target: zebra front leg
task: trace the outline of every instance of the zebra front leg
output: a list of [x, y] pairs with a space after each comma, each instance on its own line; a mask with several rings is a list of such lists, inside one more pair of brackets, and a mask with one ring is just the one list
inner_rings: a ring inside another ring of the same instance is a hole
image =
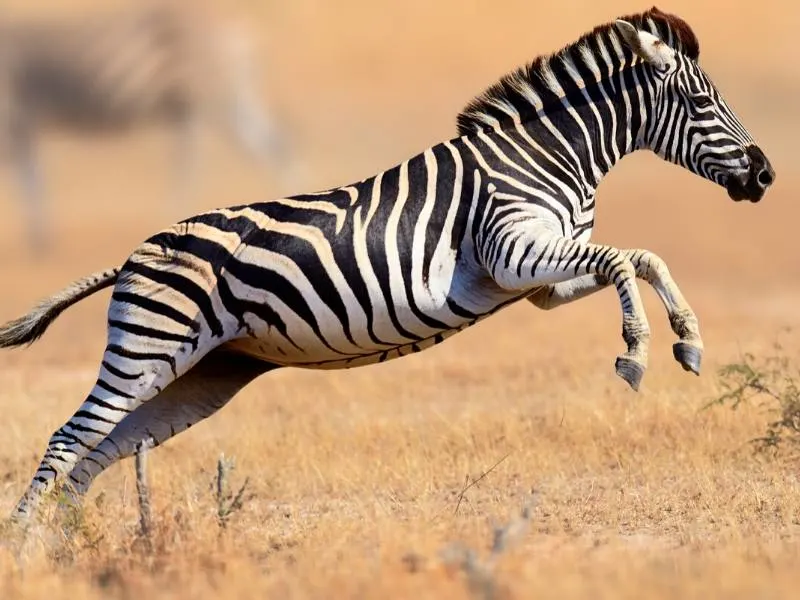
[[667, 310], [671, 327], [680, 340], [673, 345], [673, 356], [685, 370], [699, 375], [703, 349], [703, 343], [700, 335], [698, 319], [679, 289], [662, 258], [647, 250], [636, 249], [623, 251], [634, 266], [638, 277], [648, 282], [654, 289]]
[[97, 476], [114, 463], [134, 454], [139, 443], [145, 440], [157, 446], [215, 413], [224, 406], [244, 387], [254, 379], [277, 367], [271, 364], [221, 350], [211, 352], [188, 372], [152, 399], [140, 406], [121, 421], [106, 438], [75, 466], [69, 476], [69, 493], [76, 504], [80, 502]]
[[480, 254], [485, 266], [495, 281], [501, 288], [511, 291], [523, 291], [538, 287], [564, 283], [586, 275], [599, 276], [593, 281], [586, 279], [580, 298], [600, 289], [600, 281], [607, 281], [617, 289], [623, 314], [622, 335], [628, 350], [616, 358], [615, 367], [618, 375], [637, 391], [647, 366], [650, 331], [640, 294], [635, 282], [636, 272], [634, 266], [621, 250], [608, 246], [585, 243], [554, 235], [548, 231], [541, 232], [520, 230], [518, 220], [509, 233], [508, 227], [486, 238]]
[[[648, 250], [636, 249], [626, 249], [621, 252], [633, 264], [637, 278], [643, 279], [653, 287], [667, 311], [671, 327], [680, 340], [673, 345], [673, 355], [685, 370], [699, 375], [703, 346], [697, 318], [672, 277], [663, 259]], [[608, 281], [597, 275], [585, 275], [574, 279], [535, 290], [527, 299], [539, 308], [550, 309], [585, 297], [607, 287]]]
[[584, 298], [608, 287], [608, 281], [600, 275], [585, 275], [570, 280], [538, 288], [525, 298], [539, 308], [545, 310], [551, 310], [558, 307]]

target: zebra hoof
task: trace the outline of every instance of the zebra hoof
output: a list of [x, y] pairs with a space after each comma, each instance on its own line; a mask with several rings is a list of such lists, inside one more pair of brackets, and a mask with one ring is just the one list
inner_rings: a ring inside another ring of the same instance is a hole
[[694, 346], [684, 342], [678, 342], [673, 345], [673, 355], [676, 361], [679, 362], [685, 371], [690, 371], [699, 376], [702, 356], [702, 350]]
[[631, 359], [623, 357], [617, 357], [615, 365], [617, 375], [626, 381], [634, 391], [638, 391], [646, 368], [637, 362]]

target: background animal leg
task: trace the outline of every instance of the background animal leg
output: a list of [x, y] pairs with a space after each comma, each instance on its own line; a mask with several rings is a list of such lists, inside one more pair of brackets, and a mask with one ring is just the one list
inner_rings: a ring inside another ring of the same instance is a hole
[[50, 245], [49, 234], [49, 226], [45, 208], [45, 201], [44, 182], [36, 153], [32, 136], [28, 130], [14, 132], [11, 151], [18, 179], [23, 207], [27, 241], [31, 251], [38, 255], [45, 253]]
[[173, 208], [180, 212], [179, 219], [186, 218], [185, 213], [196, 199], [198, 194], [200, 147], [200, 121], [194, 113], [183, 115], [175, 124], [175, 166], [173, 188]]

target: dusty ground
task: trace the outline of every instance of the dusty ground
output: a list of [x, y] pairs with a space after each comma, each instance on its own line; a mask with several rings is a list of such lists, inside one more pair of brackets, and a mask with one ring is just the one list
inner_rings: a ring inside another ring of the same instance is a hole
[[[790, 358], [798, 354], [800, 263], [793, 245], [800, 181], [794, 170], [800, 68], [792, 51], [799, 10], [790, 4], [729, 2], [724, 10], [682, 0], [661, 7], [684, 15], [700, 36], [702, 61], [772, 160], [779, 175], [774, 189], [760, 206], [733, 205], [722, 190], [647, 155], [629, 157], [600, 189], [597, 239], [623, 247], [644, 246], [664, 256], [700, 318], [707, 349], [702, 377], [687, 376], [671, 359], [672, 333], [652, 290], [643, 291], [654, 334], [651, 362], [641, 393], [635, 395], [613, 374], [613, 359], [621, 349], [618, 302], [611, 291], [547, 314], [518, 305], [434, 349], [392, 364], [339, 373], [279, 372], [256, 382], [217, 416], [150, 454], [150, 472], [157, 529], [151, 551], [135, 542], [136, 508], [132, 463], [117, 466], [96, 482], [82, 528], [68, 541], [50, 530], [33, 541], [24, 566], [0, 551], [0, 598], [46, 598], [69, 591], [70, 598], [369, 597], [468, 597], [466, 578], [442, 566], [438, 551], [458, 540], [486, 555], [495, 523], [509, 521], [535, 491], [530, 529], [496, 565], [495, 584], [514, 597], [621, 598], [787, 597], [796, 579], [800, 485], [793, 463], [754, 458], [747, 441], [762, 432], [767, 416], [755, 408], [700, 410], [719, 390], [715, 369], [747, 352], [769, 355], [779, 340]], [[236, 6], [264, 34], [273, 97], [309, 166], [304, 191], [360, 179], [454, 133], [454, 115], [473, 94], [522, 61], [563, 44], [599, 22], [649, 6], [630, 2], [437, 1], [245, 3]], [[23, 253], [19, 210], [8, 170], [0, 178], [0, 272], [3, 281], [0, 320], [11, 318], [77, 276], [120, 262], [140, 240], [178, 216], [166, 203], [169, 142], [157, 130], [106, 141], [48, 137], [44, 149], [57, 229], [56, 254], [42, 262]], [[27, 484], [51, 432], [75, 410], [94, 380], [104, 341], [105, 292], [70, 310], [35, 347], [0, 355], [0, 395], [4, 425], [0, 456], [0, 512], [9, 511]], [[203, 195], [192, 211], [291, 193], [210, 136]], [[216, 523], [212, 483], [219, 453], [235, 456], [234, 486], [249, 478], [250, 495], [223, 532]], [[459, 491], [500, 460], [500, 464], [458, 501]], [[16, 8], [40, 12], [47, 3], [26, 0]]]

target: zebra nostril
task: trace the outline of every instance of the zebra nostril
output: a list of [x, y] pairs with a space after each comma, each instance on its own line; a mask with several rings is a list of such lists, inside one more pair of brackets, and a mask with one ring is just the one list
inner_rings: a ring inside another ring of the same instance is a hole
[[767, 170], [763, 170], [758, 173], [757, 180], [761, 186], [765, 187], [769, 185], [773, 182], [774, 178], [772, 174]]

